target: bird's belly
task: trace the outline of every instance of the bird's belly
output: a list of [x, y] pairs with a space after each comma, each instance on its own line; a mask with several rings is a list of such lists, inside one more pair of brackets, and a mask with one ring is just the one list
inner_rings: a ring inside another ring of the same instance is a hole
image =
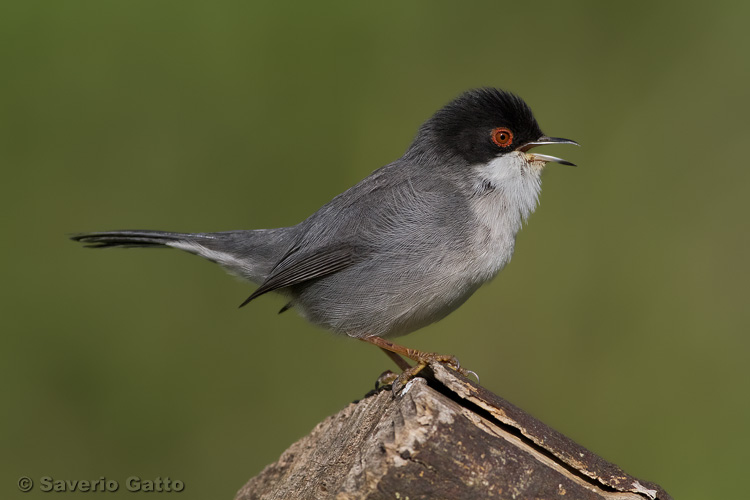
[[334, 332], [356, 337], [375, 335], [383, 337], [393, 337], [407, 334], [443, 318], [465, 302], [481, 285], [462, 269], [447, 273], [433, 269], [422, 275], [416, 269], [410, 269], [406, 274], [388, 279], [383, 275], [372, 275], [373, 279], [367, 281], [357, 280], [358, 273], [344, 271], [317, 281], [295, 291], [293, 302], [299, 313], [310, 322]]

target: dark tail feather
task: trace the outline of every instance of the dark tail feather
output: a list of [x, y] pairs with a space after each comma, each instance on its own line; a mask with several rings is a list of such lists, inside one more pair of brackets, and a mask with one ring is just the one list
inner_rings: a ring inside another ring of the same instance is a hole
[[125, 231], [97, 232], [77, 234], [70, 237], [72, 240], [84, 243], [86, 247], [93, 248], [122, 247], [163, 247], [168, 246], [172, 242], [183, 240], [187, 237], [194, 236], [182, 233], [167, 232], [148, 230], [129, 230]]
[[84, 233], [72, 235], [71, 239], [92, 248], [125, 247], [172, 247], [194, 254], [221, 265], [232, 273], [257, 283], [263, 282], [270, 270], [287, 250], [295, 234], [293, 227], [287, 228], [230, 231], [209, 233], [182, 233], [147, 230], [125, 230]]

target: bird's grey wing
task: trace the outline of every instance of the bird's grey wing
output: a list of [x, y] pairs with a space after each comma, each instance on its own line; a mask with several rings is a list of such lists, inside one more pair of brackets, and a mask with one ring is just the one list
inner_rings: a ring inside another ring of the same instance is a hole
[[297, 242], [278, 262], [261, 285], [241, 306], [268, 292], [292, 286], [339, 272], [354, 264], [370, 258], [392, 244], [386, 235], [392, 233], [394, 226], [401, 231], [418, 231], [421, 226], [413, 221], [416, 194], [409, 180], [413, 167], [397, 161], [379, 169], [359, 183], [333, 199], [299, 225]]
[[334, 246], [326, 247], [306, 252], [300, 252], [299, 247], [295, 247], [286, 254], [272, 270], [266, 280], [239, 306], [241, 307], [259, 296], [271, 291], [299, 284], [303, 282], [335, 273], [349, 266], [362, 258], [363, 252], [353, 245], [342, 244]]

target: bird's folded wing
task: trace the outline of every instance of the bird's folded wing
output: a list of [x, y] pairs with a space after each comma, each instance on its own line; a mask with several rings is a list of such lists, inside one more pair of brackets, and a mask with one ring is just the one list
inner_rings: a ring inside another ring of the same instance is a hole
[[240, 306], [241, 307], [261, 295], [271, 291], [290, 286], [337, 272], [351, 265], [362, 257], [362, 253], [353, 246], [347, 245], [339, 245], [335, 247], [323, 248], [301, 254], [294, 250], [290, 251], [276, 266], [265, 280]]

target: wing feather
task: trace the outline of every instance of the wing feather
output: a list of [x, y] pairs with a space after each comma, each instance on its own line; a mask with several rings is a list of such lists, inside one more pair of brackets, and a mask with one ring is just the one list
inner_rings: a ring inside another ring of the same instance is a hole
[[338, 272], [354, 263], [361, 257], [361, 253], [355, 247], [347, 245], [341, 245], [336, 247], [319, 249], [310, 253], [300, 254], [295, 251], [289, 252], [277, 265], [266, 279], [240, 306], [241, 307], [263, 294], [282, 288], [291, 286]]

